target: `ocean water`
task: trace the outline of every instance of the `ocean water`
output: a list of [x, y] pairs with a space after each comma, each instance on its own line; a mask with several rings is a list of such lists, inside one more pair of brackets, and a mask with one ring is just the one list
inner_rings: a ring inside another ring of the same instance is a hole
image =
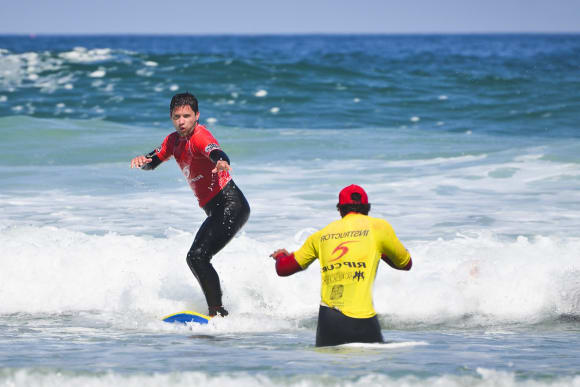
[[[46, 386], [317, 385], [580, 386], [580, 35], [402, 35], [388, 36], [0, 36], [0, 386]], [[388, 219], [414, 258], [411, 272], [397, 272], [381, 264], [375, 284], [375, 305], [388, 344], [314, 348], [319, 297], [319, 273], [316, 267], [287, 278], [277, 278], [269, 254], [277, 248], [297, 249], [311, 232], [338, 218], [335, 206], [339, 189], [353, 183], [364, 186], [372, 204], [371, 215]], [[184, 259], [204, 215], [173, 160], [152, 171], [130, 170], [129, 159], [154, 149], [172, 129], [168, 108], [171, 95], [188, 90], [199, 96], [201, 120], [212, 131], [232, 160], [233, 177], [251, 203], [252, 215], [244, 230], [212, 260], [221, 277], [225, 304], [231, 315], [206, 325], [177, 326], [160, 322], [162, 316], [189, 308], [205, 313], [205, 301]]]

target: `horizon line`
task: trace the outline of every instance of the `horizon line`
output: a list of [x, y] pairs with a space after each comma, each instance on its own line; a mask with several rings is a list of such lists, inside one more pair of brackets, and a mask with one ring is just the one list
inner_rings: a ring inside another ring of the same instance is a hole
[[164, 32], [0, 32], [0, 36], [22, 36], [26, 37], [49, 36], [367, 36], [408, 35], [580, 35], [580, 31], [453, 31], [447, 32], [443, 31], [435, 32], [255, 32], [216, 32], [198, 33]]

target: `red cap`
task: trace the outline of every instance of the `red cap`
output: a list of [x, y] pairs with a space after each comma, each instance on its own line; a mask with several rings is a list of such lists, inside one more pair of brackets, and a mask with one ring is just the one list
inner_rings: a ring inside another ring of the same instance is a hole
[[[350, 204], [368, 204], [368, 197], [366, 193], [362, 187], [353, 184], [342, 189], [339, 194], [339, 205]], [[353, 195], [357, 193], [359, 195]], [[355, 198], [352, 197], [355, 196]]]

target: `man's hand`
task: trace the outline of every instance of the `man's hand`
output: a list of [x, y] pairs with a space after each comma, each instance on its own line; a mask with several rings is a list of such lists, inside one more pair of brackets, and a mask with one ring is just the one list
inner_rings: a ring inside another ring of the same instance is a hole
[[269, 256], [271, 257], [275, 260], [276, 260], [284, 256], [286, 256], [290, 255], [288, 251], [285, 249], [279, 249], [275, 251]]
[[232, 169], [228, 162], [224, 160], [218, 160], [215, 167], [212, 171], [212, 173], [218, 173], [218, 171], [231, 171]]
[[144, 165], [149, 163], [153, 160], [143, 155], [141, 155], [136, 157], [131, 160], [131, 168], [140, 168]]
[[278, 275], [284, 277], [288, 276], [303, 270], [303, 268], [299, 265], [294, 256], [294, 253], [290, 253], [285, 249], [278, 249], [270, 255], [276, 262], [275, 267]]

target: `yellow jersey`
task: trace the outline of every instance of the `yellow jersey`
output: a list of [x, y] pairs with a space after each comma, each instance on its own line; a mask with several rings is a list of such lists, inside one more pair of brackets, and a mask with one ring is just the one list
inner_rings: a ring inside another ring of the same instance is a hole
[[376, 315], [373, 305], [372, 296], [372, 289], [381, 254], [385, 254], [394, 265], [401, 268], [407, 265], [410, 259], [410, 254], [399, 240], [390, 224], [384, 220], [357, 213], [350, 213], [341, 219], [331, 223], [321, 230], [311, 235], [305, 242], [301, 248], [294, 253], [294, 257], [303, 270], [308, 267], [315, 259], [319, 259], [321, 270], [321, 301], [328, 306], [340, 310], [344, 315], [355, 318], [369, 318]]

